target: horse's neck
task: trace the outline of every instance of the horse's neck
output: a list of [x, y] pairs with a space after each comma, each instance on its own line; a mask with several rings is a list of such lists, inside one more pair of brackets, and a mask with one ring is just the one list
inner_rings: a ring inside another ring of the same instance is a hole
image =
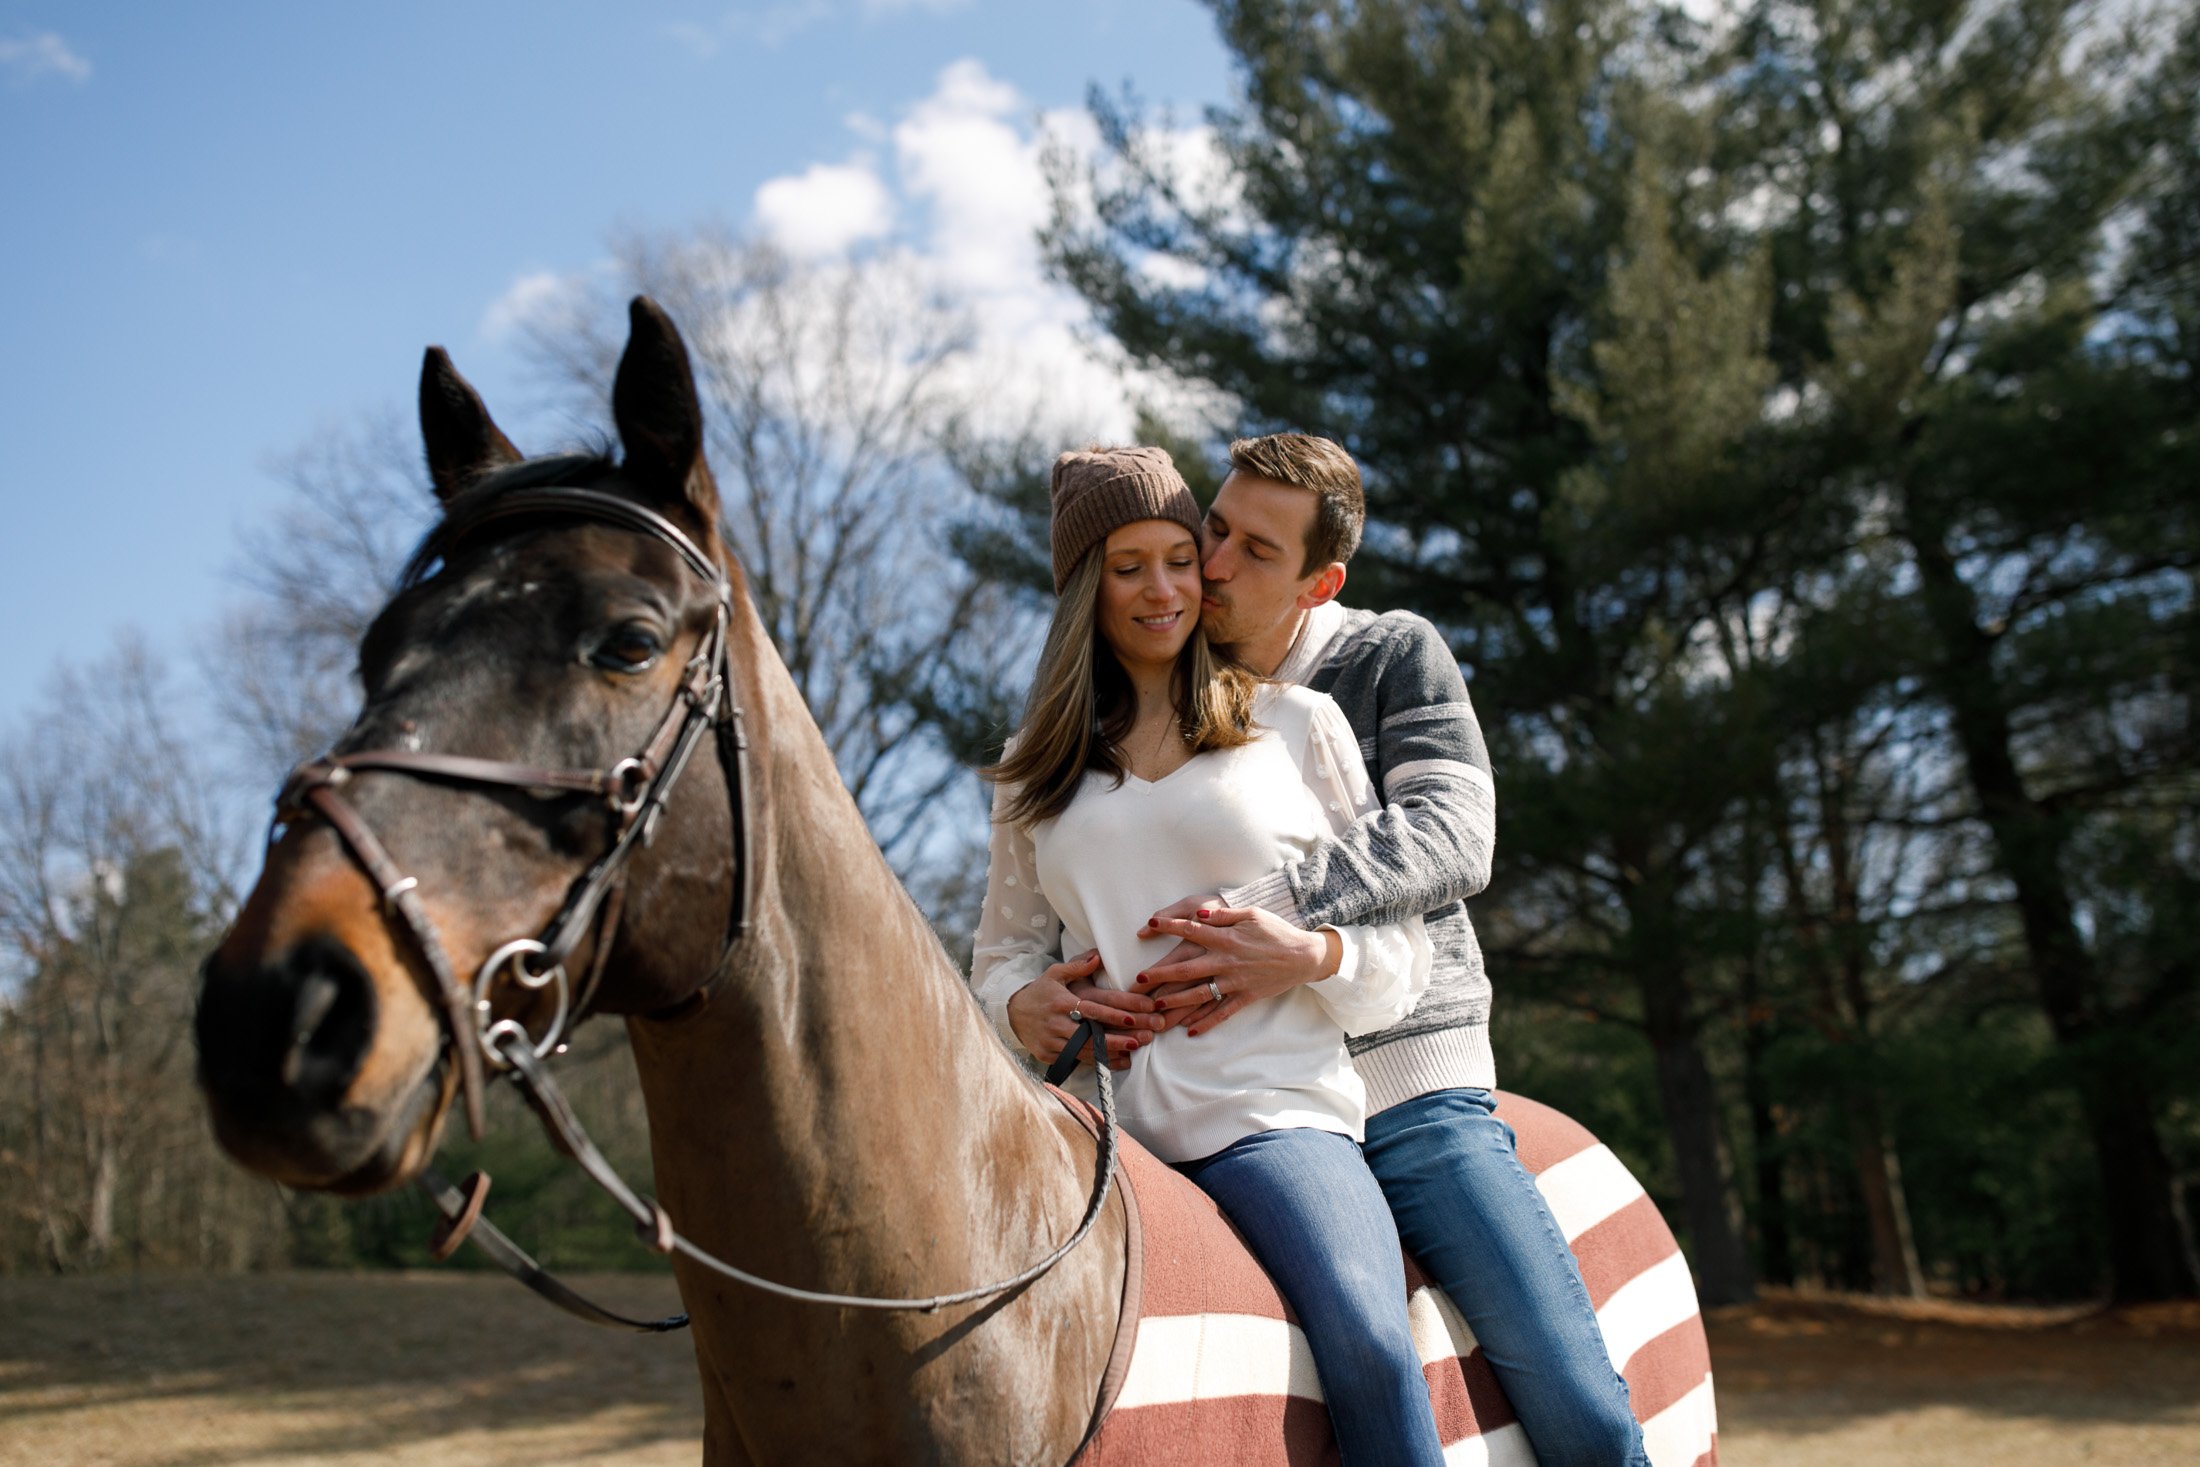
[[[1006, 1055], [870, 837], [800, 699], [752, 618], [739, 625], [754, 747], [753, 850], [760, 877], [750, 930], [709, 1000], [680, 1019], [633, 1021], [661, 1200], [689, 1239], [745, 1269], [809, 1289], [908, 1299], [1012, 1278], [1070, 1234], [1091, 1185], [1091, 1144]], [[705, 1385], [708, 1461], [1065, 1461], [1084, 1431], [1111, 1356], [1126, 1276], [1127, 1211], [1108, 1211], [1089, 1240], [1033, 1285], [977, 1304], [918, 1314], [796, 1304], [676, 1262]]]
[[1000, 1050], [938, 942], [878, 851], [791, 683], [774, 659], [760, 664], [752, 815], [762, 879], [751, 933], [709, 1003], [680, 1021], [635, 1025], [661, 1190], [684, 1231], [706, 1226], [745, 1263], [798, 1283], [844, 1291], [925, 1295], [1019, 1270], [1076, 1210], [1089, 1177], [1059, 1128], [1059, 1111]]

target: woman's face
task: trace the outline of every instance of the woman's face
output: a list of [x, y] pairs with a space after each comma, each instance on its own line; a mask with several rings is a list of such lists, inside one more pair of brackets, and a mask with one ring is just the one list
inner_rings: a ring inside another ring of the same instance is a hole
[[1172, 666], [1198, 620], [1201, 602], [1199, 548], [1191, 532], [1174, 520], [1149, 519], [1126, 524], [1109, 534], [1101, 549], [1103, 559], [1098, 608], [1099, 631], [1125, 668]]

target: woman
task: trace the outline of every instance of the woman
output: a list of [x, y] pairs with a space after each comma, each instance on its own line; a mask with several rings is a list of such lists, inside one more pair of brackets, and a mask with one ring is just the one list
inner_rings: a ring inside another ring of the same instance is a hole
[[[1398, 1237], [1383, 1196], [1360, 1156], [1366, 1101], [1343, 1040], [1402, 1018], [1427, 980], [1431, 956], [1421, 922], [1327, 930], [1333, 975], [1246, 1010], [1230, 1024], [1196, 1036], [1105, 1003], [1174, 942], [1140, 937], [1147, 915], [1187, 890], [1220, 890], [1261, 876], [1372, 809], [1374, 798], [1351, 728], [1328, 697], [1294, 686], [1266, 684], [1209, 645], [1200, 633], [1199, 510], [1165, 451], [1141, 448], [1063, 454], [1052, 477], [1052, 552], [1058, 601], [1020, 731], [988, 778], [997, 784], [987, 901], [976, 942], [973, 987], [1006, 1037], [1044, 1063], [1058, 1056], [1081, 1009], [1127, 1028], [1110, 1039], [1123, 1126], [1209, 1193], [1236, 1224], [1294, 1309], [1309, 1340], [1345, 1463], [1440, 1463], [1441, 1451], [1407, 1315]], [[1056, 964], [1059, 940], [1084, 956]]]

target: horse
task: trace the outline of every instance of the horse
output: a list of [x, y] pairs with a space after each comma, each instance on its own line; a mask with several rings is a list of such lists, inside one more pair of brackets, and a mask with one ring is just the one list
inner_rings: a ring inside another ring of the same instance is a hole
[[[702, 1382], [706, 1463], [1304, 1462], [1333, 1457], [1303, 1337], [1232, 1231], [1198, 1191], [1125, 1140], [1117, 1159], [1092, 1112], [1037, 1082], [996, 1040], [939, 942], [873, 842], [718, 533], [718, 503], [686, 344], [661, 308], [637, 297], [611, 400], [620, 453], [524, 458], [440, 347], [427, 350], [419, 390], [426, 464], [444, 516], [359, 647], [364, 707], [331, 752], [287, 782], [258, 880], [204, 968], [195, 1025], [199, 1080], [218, 1142], [241, 1165], [293, 1187], [359, 1197], [420, 1178], [454, 1112], [478, 1129], [482, 1087], [500, 1073], [533, 1074], [584, 1014], [620, 1015], [628, 1026], [650, 1125], [656, 1243], [693, 1245], [673, 1260]], [[1579, 1253], [1615, 1351], [1662, 1467], [1717, 1460], [1708, 1361], [1686, 1263], [1638, 1184], [1578, 1125], [1511, 1097], [1503, 1105]], [[1457, 1311], [1421, 1287], [1412, 1303], [1439, 1415], [1456, 1460], [1533, 1460]], [[963, 1291], [977, 1295], [929, 1308], [856, 1308], [795, 1297], [804, 1290], [876, 1301]], [[1001, 1291], [1066, 1239], [1082, 1214], [1090, 1230], [1048, 1267]], [[756, 1289], [696, 1259], [711, 1257], [776, 1282]]]

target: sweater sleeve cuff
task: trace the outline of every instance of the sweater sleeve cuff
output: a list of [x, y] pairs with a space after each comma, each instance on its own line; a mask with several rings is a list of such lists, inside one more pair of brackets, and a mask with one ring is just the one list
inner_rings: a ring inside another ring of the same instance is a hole
[[1305, 925], [1285, 872], [1278, 870], [1244, 886], [1225, 889], [1218, 893], [1226, 905], [1235, 908], [1257, 907], [1270, 911], [1296, 926]]

